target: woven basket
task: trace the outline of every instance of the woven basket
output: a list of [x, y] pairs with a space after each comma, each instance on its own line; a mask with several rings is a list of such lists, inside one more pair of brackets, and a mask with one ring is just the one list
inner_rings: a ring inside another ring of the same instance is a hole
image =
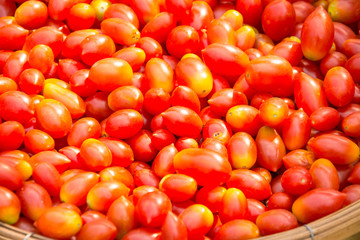
[[[358, 201], [336, 212], [307, 225], [301, 226], [295, 229], [280, 233], [259, 238], [259, 240], [301, 240], [310, 239], [342, 240], [346, 239], [351, 240], [360, 240], [360, 201]], [[51, 239], [37, 234], [33, 234], [7, 224], [0, 223], [0, 240], [49, 240]]]

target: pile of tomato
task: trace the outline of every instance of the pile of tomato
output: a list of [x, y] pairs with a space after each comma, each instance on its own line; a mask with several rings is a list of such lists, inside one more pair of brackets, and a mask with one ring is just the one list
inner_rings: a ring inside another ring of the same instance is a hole
[[0, 221], [55, 239], [132, 240], [162, 239], [166, 240], [247, 239], [281, 232], [312, 222], [360, 199], [360, 38], [360, 0], [196, 0], [0, 0]]

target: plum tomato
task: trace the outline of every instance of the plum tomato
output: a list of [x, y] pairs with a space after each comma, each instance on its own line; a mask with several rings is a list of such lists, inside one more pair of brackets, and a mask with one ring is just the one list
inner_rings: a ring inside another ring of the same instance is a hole
[[274, 210], [269, 210], [259, 215], [256, 221], [256, 224], [259, 229], [261, 235], [268, 235], [292, 229], [297, 227], [298, 223], [296, 218], [290, 211], [283, 209], [272, 209]]

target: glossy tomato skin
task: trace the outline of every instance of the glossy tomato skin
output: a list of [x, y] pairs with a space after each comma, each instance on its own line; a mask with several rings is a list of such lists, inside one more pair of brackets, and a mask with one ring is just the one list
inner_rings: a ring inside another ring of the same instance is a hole
[[340, 120], [340, 115], [336, 109], [331, 107], [321, 107], [313, 112], [310, 116], [311, 126], [313, 128], [322, 131], [328, 131], [333, 129], [339, 124]]
[[43, 163], [37, 163], [34, 167], [32, 176], [36, 183], [40, 184], [41, 186], [45, 188], [48, 193], [52, 196], [58, 196], [60, 192], [61, 185], [63, 184], [60, 174], [55, 167], [51, 164], [46, 162], [41, 162]]
[[281, 180], [281, 184], [284, 190], [288, 193], [294, 195], [301, 195], [309, 191], [312, 186], [312, 176], [310, 172], [305, 168], [300, 166], [296, 166], [288, 169], [282, 174]]
[[263, 9], [262, 1], [260, 0], [241, 0], [236, 2], [236, 10], [237, 10], [242, 14], [244, 19], [244, 23], [247, 24], [257, 27], [261, 22], [261, 18]]
[[231, 163], [232, 167], [236, 169], [239, 168], [246, 168], [248, 169], [252, 167], [255, 163], [257, 159], [257, 147], [254, 139], [248, 134], [244, 132], [238, 132], [231, 137], [227, 146], [228, 153], [229, 157], [229, 162]]
[[[45, 99], [39, 103], [36, 107], [35, 111], [35, 115], [39, 124], [44, 131], [51, 135], [54, 139], [65, 137], [70, 130], [72, 122], [71, 115], [68, 109], [60, 102], [56, 100], [50, 99]], [[50, 113], [52, 116], [52, 120], [48, 122], [48, 116]]]
[[71, 162], [71, 160], [64, 155], [55, 151], [42, 151], [33, 155], [31, 158], [27, 160], [33, 168], [37, 163], [44, 162], [46, 162], [51, 164], [61, 173], [68, 169], [69, 166]]
[[169, 211], [161, 228], [162, 234], [161, 233], [162, 238], [167, 239], [172, 239], [176, 240], [176, 239], [180, 240], [181, 239], [187, 239], [187, 230], [185, 225], [181, 219], [173, 213], [174, 212]]
[[360, 6], [359, 2], [353, 0], [347, 1], [346, 1], [337, 0], [330, 3], [329, 2], [328, 10], [329, 14], [334, 22], [339, 22], [347, 24], [353, 23], [359, 20], [360, 19], [358, 15], [357, 14], [360, 10]]
[[260, 128], [260, 129], [256, 137], [255, 141], [257, 145], [258, 154], [258, 158], [257, 160], [260, 165], [271, 171], [275, 172], [280, 169], [283, 163], [282, 160], [283, 156], [286, 154], [286, 150], [285, 145], [281, 137], [274, 128], [264, 126]]
[[180, 202], [188, 200], [194, 196], [197, 190], [197, 184], [195, 180], [191, 177], [183, 174], [168, 174], [162, 178], [159, 184], [159, 190], [165, 193], [169, 197], [171, 201], [178, 202]]
[[258, 200], [263, 200], [267, 198], [271, 195], [271, 188], [269, 182], [262, 176], [258, 173], [254, 171], [247, 169], [237, 169], [232, 171], [230, 179], [225, 184], [230, 188], [238, 188], [244, 193], [247, 198], [252, 198]]
[[351, 185], [346, 187], [341, 191], [347, 195], [347, 196], [344, 202], [344, 206], [346, 206], [354, 202], [355, 202], [360, 199], [360, 185], [354, 184], [356, 185]]
[[183, 86], [179, 86], [174, 89], [174, 90], [171, 95], [170, 101], [172, 106], [182, 106], [187, 107], [193, 110], [198, 113], [200, 112], [200, 107], [201, 109], [199, 98], [195, 91], [189, 87]]
[[308, 141], [308, 146], [313, 153], [319, 158], [325, 158], [329, 160], [335, 164], [343, 165], [354, 162], [359, 159], [359, 147], [351, 140], [343, 136], [339, 136], [332, 134], [323, 134], [319, 136], [311, 139]]
[[351, 114], [343, 119], [342, 123], [342, 127], [343, 131], [347, 136], [354, 137], [358, 137], [360, 136], [359, 131], [360, 126], [358, 121], [360, 116], [360, 114], [359, 112], [355, 112]]
[[8, 150], [14, 150], [19, 148], [23, 142], [24, 140], [25, 135], [25, 131], [23, 125], [18, 122], [14, 121], [7, 121], [0, 124], [0, 149], [1, 151]]
[[175, 17], [172, 13], [166, 12], [162, 12], [156, 15], [145, 25], [141, 31], [141, 36], [146, 37], [150, 37], [154, 39], [160, 43], [164, 43], [166, 41], [167, 37], [171, 31], [176, 25], [176, 21]]
[[133, 204], [129, 199], [124, 196], [121, 196], [116, 200], [112, 203], [107, 213], [107, 217], [110, 221], [114, 223], [117, 228], [117, 236], [118, 238], [122, 238], [125, 234], [137, 226], [137, 221], [135, 215], [135, 208]]
[[134, 155], [134, 159], [139, 161], [146, 162], [152, 161], [155, 157], [158, 152], [158, 151], [154, 146], [152, 143], [152, 139], [151, 137], [152, 135], [150, 131], [142, 129], [138, 133], [131, 137], [127, 139], [127, 142], [130, 146], [133, 151]]
[[29, 33], [29, 31], [19, 25], [14, 23], [15, 24], [10, 24], [4, 25], [0, 27], [0, 34], [1, 44], [0, 42], [1, 49], [6, 50], [20, 50], [24, 44]]
[[20, 201], [16, 194], [7, 188], [2, 186], [0, 186], [0, 197], [1, 195], [0, 207], [1, 211], [0, 212], [0, 217], [1, 221], [2, 221], [9, 224], [13, 224], [17, 222], [20, 216], [21, 210], [21, 206]]
[[48, 17], [48, 9], [45, 3], [36, 1], [27, 1], [20, 5], [15, 12], [15, 19], [18, 24], [27, 29], [34, 29], [42, 27], [45, 23]]
[[249, 59], [247, 55], [239, 48], [229, 44], [221, 43], [214, 43], [209, 45], [204, 49], [202, 51], [202, 55], [204, 62], [209, 68], [213, 72], [222, 76], [239, 76], [245, 72], [245, 69], [249, 63]]
[[[172, 206], [171, 202], [169, 198], [166, 194], [159, 191], [156, 191], [147, 193], [140, 197], [136, 204], [135, 209], [135, 213], [139, 221], [143, 226], [152, 227], [158, 227], [162, 225], [165, 220], [168, 211], [171, 211]], [[151, 208], [148, 207], [151, 206]]]
[[231, 166], [227, 159], [223, 156], [211, 150], [205, 149], [199, 149], [193, 148], [183, 150], [176, 154], [174, 158], [174, 165], [175, 169], [180, 173], [188, 175], [194, 178], [199, 185], [203, 186], [218, 185], [219, 183], [223, 183], [229, 179], [231, 171]]
[[351, 74], [343, 67], [334, 67], [327, 72], [325, 76], [323, 85], [326, 96], [329, 102], [333, 105], [337, 107], [342, 107], [348, 104], [352, 101], [354, 94], [355, 90], [355, 86]]
[[[50, 208], [46, 211], [39, 217], [35, 223], [36, 226], [43, 235], [53, 238], [68, 238], [75, 235], [78, 231], [79, 232], [82, 226], [82, 220], [80, 216], [76, 211], [58, 206]], [[52, 227], [49, 227], [49, 222]]]
[[267, 206], [269, 210], [274, 209], [284, 209], [290, 211], [291, 211], [291, 208], [294, 201], [294, 197], [288, 193], [284, 192], [279, 192], [272, 194], [271, 197], [270, 197], [267, 202]]
[[243, 192], [240, 190], [236, 188], [228, 188], [225, 192], [221, 201], [219, 209], [219, 216], [222, 223], [224, 223], [228, 222], [232, 220], [244, 218], [247, 212], [247, 201], [245, 196]]
[[141, 115], [138, 111], [131, 109], [122, 109], [110, 115], [106, 122], [105, 130], [110, 136], [115, 137], [122, 139], [128, 138], [133, 136], [137, 133], [139, 132], [143, 125], [143, 119]]
[[96, 171], [100, 171], [104, 169], [105, 168], [110, 166], [112, 162], [112, 155], [110, 150], [105, 144], [98, 140], [93, 138], [89, 138], [82, 142], [82, 143], [80, 147], [80, 152], [79, 152], [81, 159], [81, 161], [85, 167], [91, 170]]
[[287, 1], [277, 0], [278, 1], [273, 1], [265, 7], [262, 16], [262, 26], [266, 35], [268, 35], [273, 41], [278, 41], [289, 35], [293, 30], [295, 26], [296, 16], [294, 8], [292, 4]]
[[106, 240], [110, 240], [115, 239], [116, 235], [116, 226], [110, 221], [106, 219], [102, 219], [100, 220], [95, 220], [83, 225], [80, 231], [77, 233], [76, 238], [80, 240], [84, 239], [83, 240], [91, 238], [91, 239], [98, 240], [102, 239]]
[[[336, 190], [330, 189], [324, 189], [318, 188], [320, 189], [314, 189], [302, 195], [296, 199], [292, 207], [292, 212], [296, 217], [298, 221], [305, 224], [311, 222], [327, 215], [331, 213], [336, 211], [341, 208], [346, 198], [346, 194], [340, 192]], [[318, 210], [321, 209], [321, 211]]]
[[164, 123], [168, 130], [174, 134], [179, 136], [190, 137], [197, 137], [200, 133], [202, 129], [202, 122], [198, 114], [192, 110], [188, 108], [179, 106], [175, 106], [167, 109], [162, 115], [164, 119]]
[[137, 43], [140, 38], [140, 33], [139, 31], [133, 24], [128, 21], [118, 18], [110, 18], [103, 20], [101, 23], [101, 29], [103, 33], [111, 37], [114, 41], [114, 42], [122, 45], [126, 45], [128, 46]]
[[292, 72], [292, 68], [289, 62], [281, 57], [275, 56], [265, 56], [253, 60], [249, 65], [246, 71], [246, 79], [250, 86], [252, 88], [258, 91], [265, 92], [269, 92], [269, 93], [279, 97], [287, 97], [292, 95], [294, 87], [293, 83]]
[[308, 115], [301, 109], [297, 110], [290, 115], [284, 122], [282, 128], [282, 138], [287, 149], [290, 150], [300, 149], [300, 148], [304, 147], [310, 138], [311, 130], [311, 123]]
[[[213, 19], [214, 18], [213, 13], [213, 9], [209, 6], [208, 2], [198, 1], [193, 1], [193, 2], [189, 15], [185, 18], [181, 19], [182, 24], [184, 25], [188, 25], [194, 28], [198, 31], [207, 27]], [[206, 13], [208, 14], [203, 14]]]
[[187, 53], [196, 53], [199, 49], [199, 43], [200, 41], [198, 32], [193, 28], [193, 27], [184, 25], [182, 26], [178, 26], [172, 29], [167, 38], [166, 42], [166, 46], [169, 53], [170, 54], [180, 59], [181, 57]]
[[10, 165], [5, 162], [0, 162], [0, 170], [1, 174], [0, 181], [1, 186], [5, 187], [10, 190], [15, 190], [19, 189], [22, 185], [23, 184], [22, 177], [19, 171]]
[[320, 80], [314, 78], [305, 73], [300, 73], [299, 78], [295, 81], [294, 94], [296, 104], [298, 108], [303, 108], [306, 114], [311, 115], [311, 113], [321, 107], [327, 107], [328, 105], [324, 89]]
[[261, 235], [268, 235], [292, 229], [297, 227], [298, 225], [297, 221], [295, 217], [291, 212], [284, 209], [273, 209], [260, 214], [256, 221], [256, 224], [258, 227]]
[[52, 201], [48, 192], [40, 185], [36, 183], [30, 182], [25, 182], [23, 185], [16, 193], [21, 203], [22, 208], [21, 213], [25, 216], [35, 222], [46, 210], [52, 206]]
[[256, 136], [258, 132], [258, 131], [262, 125], [259, 115], [259, 110], [254, 107], [246, 105], [238, 105], [229, 109], [226, 115], [226, 121], [231, 127], [234, 133], [235, 132], [245, 132], [251, 135], [252, 136]]
[[225, 88], [218, 91], [214, 93], [208, 101], [208, 103], [212, 110], [216, 113], [222, 116], [226, 116], [227, 111], [232, 107], [238, 105], [247, 105], [248, 101], [246, 95], [238, 91], [229, 88]]
[[[310, 60], [315, 61], [320, 60], [327, 55], [332, 45], [334, 38], [334, 26], [332, 21], [329, 15], [323, 7], [319, 6], [305, 19], [301, 35], [301, 46], [305, 57]], [[313, 29], [317, 29], [317, 31], [313, 31]]]
[[322, 158], [320, 158], [315, 161], [312, 165], [309, 171], [310, 171], [313, 180], [313, 184], [312, 188], [325, 188], [330, 189], [339, 190], [340, 186], [340, 182], [339, 177], [337, 170], [332, 162], [326, 159]]
[[106, 58], [98, 61], [90, 68], [89, 76], [89, 80], [93, 82], [99, 90], [108, 92], [112, 91], [121, 86], [126, 85], [131, 85], [133, 73], [131, 66], [125, 60], [114, 58]]
[[284, 58], [293, 66], [297, 66], [303, 57], [303, 54], [301, 49], [301, 45], [298, 41], [288, 40], [285, 39], [273, 47], [270, 53]]
[[214, 213], [218, 212], [219, 208], [226, 190], [224, 187], [220, 186], [212, 187], [214, 186], [206, 186], [202, 188], [196, 193], [195, 201], [196, 199], [196, 203], [205, 205], [207, 207]]
[[344, 67], [348, 59], [345, 54], [342, 53], [337, 51], [334, 51], [325, 56], [321, 61], [320, 65], [320, 69], [323, 75], [327, 75], [325, 74], [332, 68], [338, 66]]
[[352, 77], [354, 82], [358, 84], [360, 83], [360, 79], [358, 74], [360, 69], [359, 69], [358, 65], [360, 57], [360, 54], [356, 54], [353, 56], [346, 62], [345, 67], [350, 73]]
[[149, 83], [149, 87], [152, 88], [162, 88], [167, 92], [172, 92], [174, 88], [174, 72], [173, 70], [167, 62], [160, 58], [152, 58], [147, 61], [147, 62], [145, 66], [145, 74]]
[[141, 228], [134, 229], [128, 232], [122, 239], [123, 240], [144, 239], [145, 240], [160, 240], [161, 238], [161, 231], [158, 229], [154, 228], [140, 227]]

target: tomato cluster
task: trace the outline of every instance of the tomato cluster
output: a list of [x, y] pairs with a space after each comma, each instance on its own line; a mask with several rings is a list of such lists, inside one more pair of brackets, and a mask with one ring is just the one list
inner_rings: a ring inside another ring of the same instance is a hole
[[360, 39], [360, 0], [166, 0], [162, 1], [144, 0], [0, 0], [0, 221], [56, 239], [123, 239], [206, 240], [247, 239], [282, 232], [321, 218], [360, 199]]

